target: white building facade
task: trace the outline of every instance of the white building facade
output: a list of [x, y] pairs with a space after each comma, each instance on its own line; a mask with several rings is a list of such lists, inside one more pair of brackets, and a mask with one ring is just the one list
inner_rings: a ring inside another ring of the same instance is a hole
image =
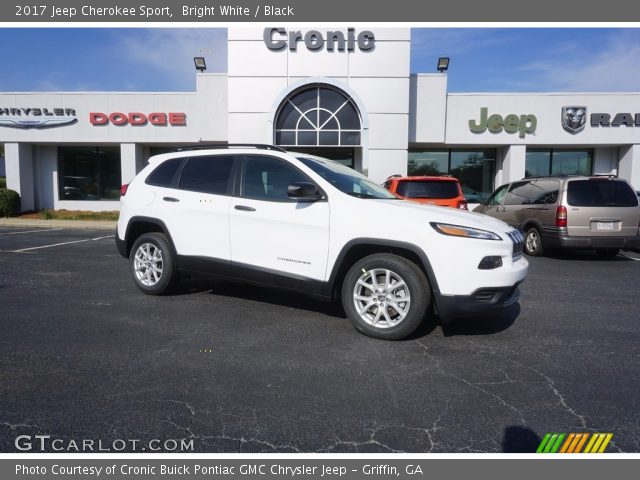
[[0, 93], [0, 143], [4, 144], [7, 185], [21, 194], [22, 209], [117, 210], [120, 184], [127, 183], [143, 168], [150, 156], [183, 145], [202, 143], [265, 143], [333, 158], [363, 172], [381, 184], [389, 175], [453, 175], [459, 178], [470, 204], [484, 201], [496, 186], [528, 176], [558, 174], [618, 174], [640, 190], [640, 93], [582, 94], [448, 94], [446, 73], [410, 74], [410, 29], [368, 28], [272, 28], [229, 28], [227, 74], [198, 73], [195, 93]]

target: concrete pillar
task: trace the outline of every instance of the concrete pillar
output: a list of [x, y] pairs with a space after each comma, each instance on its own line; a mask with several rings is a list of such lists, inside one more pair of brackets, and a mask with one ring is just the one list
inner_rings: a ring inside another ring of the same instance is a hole
[[144, 150], [142, 145], [130, 143], [121, 144], [121, 184], [128, 184], [134, 177], [144, 166]]
[[35, 152], [34, 165], [34, 175], [36, 188], [35, 197], [35, 203], [36, 209], [55, 209], [59, 197], [58, 182], [58, 150], [56, 146], [46, 145], [34, 147]]
[[408, 157], [407, 150], [385, 150], [371, 149], [369, 152], [369, 164], [367, 172], [368, 177], [376, 183], [380, 184], [384, 182], [389, 176], [397, 174], [404, 176], [407, 174], [408, 162]]
[[624, 146], [620, 148], [620, 155], [618, 167], [618, 176], [627, 180], [632, 184], [635, 190], [640, 190], [640, 147], [639, 143], [634, 145]]
[[35, 208], [34, 199], [34, 180], [33, 157], [33, 148], [31, 144], [5, 143], [5, 164], [7, 184], [7, 188], [14, 190], [20, 194], [21, 200], [21, 211], [33, 210]]
[[524, 178], [525, 174], [526, 152], [526, 145], [510, 145], [504, 149], [503, 153], [501, 183], [502, 184]]

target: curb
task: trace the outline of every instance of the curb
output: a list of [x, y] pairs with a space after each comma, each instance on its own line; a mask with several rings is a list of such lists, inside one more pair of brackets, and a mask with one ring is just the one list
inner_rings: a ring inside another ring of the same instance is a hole
[[0, 218], [0, 227], [23, 227], [46, 228], [90, 229], [109, 230], [115, 230], [117, 225], [117, 221], [94, 221], [72, 220], [55, 220], [31, 219], [9, 218]]

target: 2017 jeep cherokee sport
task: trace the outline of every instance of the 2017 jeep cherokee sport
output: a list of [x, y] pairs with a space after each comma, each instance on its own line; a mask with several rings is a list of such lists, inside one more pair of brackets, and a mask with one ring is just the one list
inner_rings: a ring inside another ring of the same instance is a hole
[[522, 255], [523, 235], [501, 221], [483, 215], [405, 202], [359, 173], [336, 162], [303, 154], [288, 153], [272, 146], [228, 146], [224, 148], [193, 148], [155, 156], [128, 186], [123, 186], [116, 242], [120, 253], [129, 260], [134, 282], [143, 292], [154, 295], [165, 293], [176, 283], [179, 271], [195, 272], [293, 289], [328, 299], [340, 299], [349, 319], [360, 332], [377, 338], [400, 339], [412, 333], [424, 319], [433, 303], [442, 322], [458, 316], [494, 310], [513, 304], [519, 298], [518, 285], [527, 275], [528, 264]]

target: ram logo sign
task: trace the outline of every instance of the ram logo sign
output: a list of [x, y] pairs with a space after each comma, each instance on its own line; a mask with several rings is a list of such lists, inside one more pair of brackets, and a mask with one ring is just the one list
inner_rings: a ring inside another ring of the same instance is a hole
[[572, 134], [576, 134], [584, 130], [586, 124], [587, 112], [587, 106], [566, 106], [562, 108], [562, 127], [568, 132]]

